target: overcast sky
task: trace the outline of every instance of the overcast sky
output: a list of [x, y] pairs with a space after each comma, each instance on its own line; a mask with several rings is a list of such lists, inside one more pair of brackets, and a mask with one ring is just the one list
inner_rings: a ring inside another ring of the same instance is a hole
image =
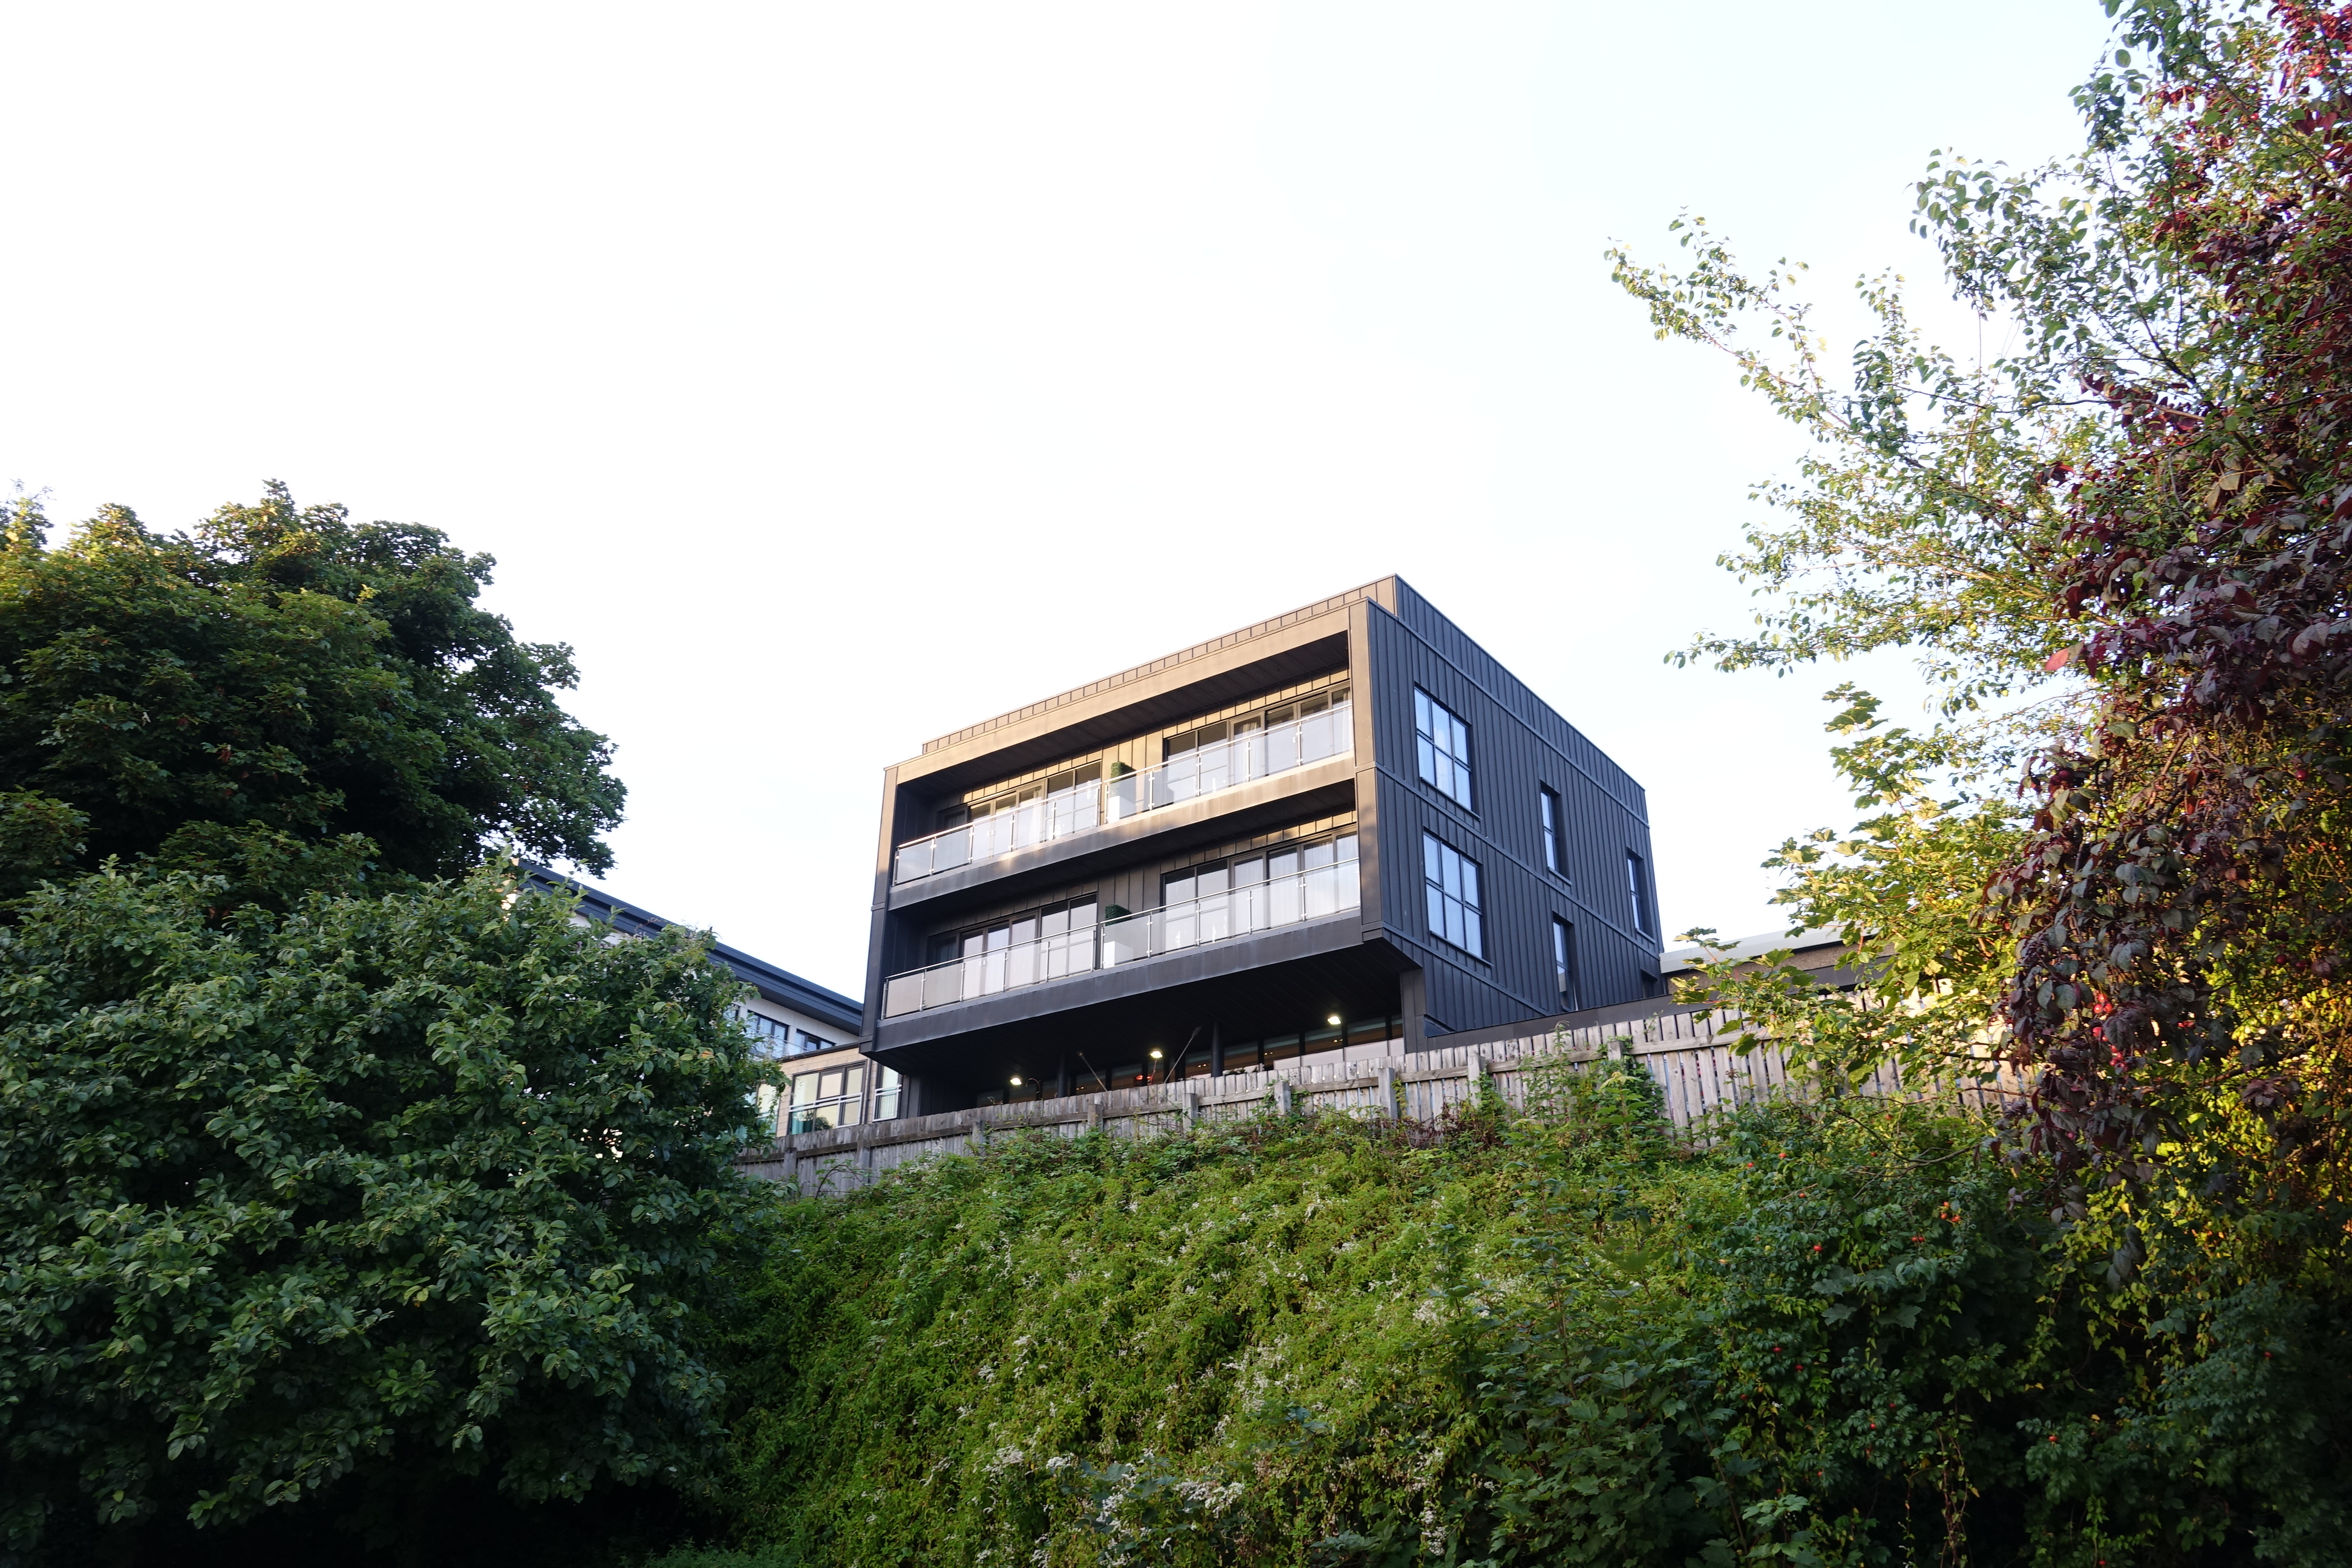
[[[2065, 91], [2091, 65], [2105, 28], [2096, 0], [1698, 0], [1680, 6], [971, 5], [13, 5], [0, 20], [11, 98], [0, 173], [12, 233], [1, 258], [0, 479], [46, 491], [62, 521], [113, 500], [173, 528], [281, 477], [299, 500], [436, 526], [501, 563], [490, 600], [528, 638], [573, 644], [584, 677], [572, 708], [614, 741], [631, 800], [609, 889], [843, 991], [861, 984], [881, 769], [936, 734], [1394, 571], [1408, 579], [1647, 785], [1665, 928], [1769, 929], [1763, 854], [1783, 837], [1853, 816], [1826, 768], [1820, 694], [1853, 669], [1774, 679], [1663, 666], [1697, 630], [1744, 624], [1747, 592], [1711, 564], [1750, 516], [1747, 483], [1790, 469], [1794, 444], [1704, 350], [1657, 343], [1601, 256], [1612, 237], [1664, 258], [1668, 220], [1692, 207], [1757, 260], [1801, 258], [1841, 327], [1854, 274], [1894, 266], [1938, 300], [1933, 253], [1906, 233], [1907, 185], [1937, 146], [2029, 163], [2079, 144]], [[1900, 666], [1872, 665], [1862, 678], [1911, 694]]]

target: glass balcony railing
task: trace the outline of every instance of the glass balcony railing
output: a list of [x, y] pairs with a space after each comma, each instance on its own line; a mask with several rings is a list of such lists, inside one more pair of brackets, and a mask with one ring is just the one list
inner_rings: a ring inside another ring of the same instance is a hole
[[1334, 916], [1359, 908], [1360, 892], [1353, 838], [1344, 841], [1349, 855], [1336, 863], [1129, 915], [1116, 916], [1079, 930], [967, 955], [887, 979], [882, 1016], [888, 1018], [1124, 964], [1164, 953]]
[[1158, 767], [1081, 784], [897, 847], [892, 881], [905, 883], [1074, 835], [1352, 752], [1352, 704], [1342, 702], [1320, 713], [1175, 754]]

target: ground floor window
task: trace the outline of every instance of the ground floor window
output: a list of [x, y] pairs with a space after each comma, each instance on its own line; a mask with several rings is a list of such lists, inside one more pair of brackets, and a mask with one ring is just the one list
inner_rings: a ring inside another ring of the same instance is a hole
[[862, 1119], [866, 1070], [862, 1064], [830, 1068], [793, 1076], [786, 1132], [796, 1133], [857, 1125]]

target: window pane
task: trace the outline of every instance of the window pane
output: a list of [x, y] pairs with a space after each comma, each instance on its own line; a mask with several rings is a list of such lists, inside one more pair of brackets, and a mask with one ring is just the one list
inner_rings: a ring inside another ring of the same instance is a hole
[[1425, 738], [1418, 738], [1417, 744], [1420, 776], [1424, 780], [1434, 783], [1436, 776], [1434, 753], [1431, 742]]
[[1458, 899], [1463, 896], [1462, 878], [1463, 863], [1459, 856], [1449, 848], [1441, 850], [1444, 891], [1449, 898]]
[[1464, 921], [1464, 911], [1460, 903], [1448, 899], [1445, 902], [1445, 934], [1448, 941], [1457, 947], [1466, 946]]
[[1478, 883], [1478, 869], [1475, 862], [1465, 859], [1460, 862], [1464, 900], [1475, 909], [1483, 908]]
[[1432, 733], [1431, 704], [1425, 694], [1417, 689], [1414, 693], [1416, 729], [1420, 734]]
[[1428, 884], [1425, 888], [1428, 926], [1433, 935], [1441, 935], [1446, 931], [1442, 893], [1436, 886]]
[[1338, 858], [1342, 860], [1352, 860], [1358, 858], [1358, 838], [1353, 834], [1342, 837], [1336, 841]]
[[1440, 846], [1435, 838], [1424, 834], [1424, 868], [1425, 879], [1432, 884], [1440, 883], [1442, 879], [1440, 870]]
[[1480, 918], [1475, 910], [1465, 911], [1466, 936], [1462, 944], [1465, 950], [1475, 954], [1483, 956], [1483, 947]]

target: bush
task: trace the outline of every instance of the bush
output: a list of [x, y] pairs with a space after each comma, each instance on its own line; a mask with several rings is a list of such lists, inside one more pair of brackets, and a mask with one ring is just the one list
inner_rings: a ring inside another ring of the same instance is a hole
[[722, 1384], [689, 1337], [760, 1205], [730, 1164], [749, 1133], [747, 1042], [724, 1016], [738, 987], [684, 936], [612, 943], [575, 925], [560, 901], [516, 897], [510, 868], [491, 867], [460, 882], [376, 900], [313, 897], [282, 918], [249, 907], [226, 926], [206, 922], [216, 882], [107, 874], [36, 892], [0, 938], [0, 1504], [8, 1552], [70, 1559], [257, 1519], [340, 1520], [425, 1542], [435, 1500], [485, 1488], [520, 1503], [581, 1498], [604, 1482], [689, 1479], [718, 1432]]

